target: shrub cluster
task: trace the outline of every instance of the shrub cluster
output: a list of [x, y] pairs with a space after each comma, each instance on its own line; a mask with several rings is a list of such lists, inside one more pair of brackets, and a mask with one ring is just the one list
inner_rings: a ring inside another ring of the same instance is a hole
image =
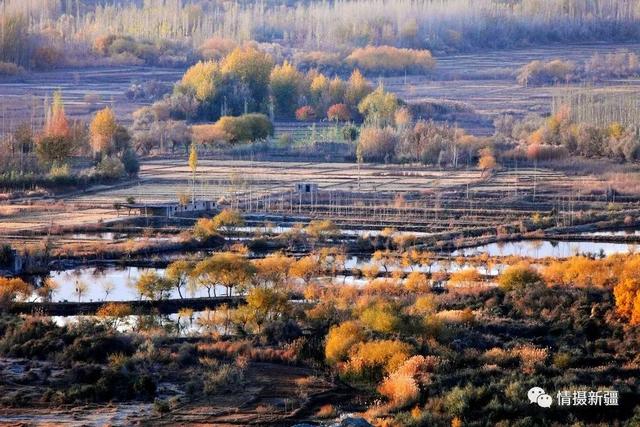
[[358, 68], [367, 73], [392, 74], [398, 74], [402, 73], [411, 74], [423, 74], [428, 73], [437, 65], [429, 50], [406, 49], [398, 48], [391, 46], [367, 46], [367, 47], [355, 49], [345, 60], [348, 65]]
[[533, 86], [558, 83], [565, 83], [577, 79], [577, 68], [576, 64], [570, 61], [554, 60], [546, 62], [535, 60], [518, 69], [517, 82], [524, 86]]
[[526, 143], [526, 155], [531, 160], [547, 160], [560, 159], [570, 154], [593, 158], [606, 157], [624, 161], [634, 161], [640, 159], [640, 142], [639, 133], [635, 126], [630, 125], [624, 126], [617, 122], [613, 122], [606, 126], [598, 126], [588, 123], [576, 122], [572, 117], [571, 110], [567, 107], [562, 107], [555, 114], [546, 119], [527, 117], [521, 121], [500, 122], [497, 127], [498, 135]]

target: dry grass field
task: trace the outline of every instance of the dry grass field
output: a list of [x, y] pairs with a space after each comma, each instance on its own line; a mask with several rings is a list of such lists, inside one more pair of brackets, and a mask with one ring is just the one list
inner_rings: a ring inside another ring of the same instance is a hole
[[493, 133], [493, 119], [500, 114], [513, 114], [521, 116], [530, 113], [546, 114], [550, 112], [552, 97], [564, 91], [587, 86], [606, 88], [610, 91], [635, 95], [640, 93], [640, 82], [637, 78], [621, 79], [610, 79], [593, 83], [588, 82], [565, 84], [560, 86], [524, 87], [516, 83], [515, 76], [519, 68], [533, 60], [548, 61], [558, 59], [580, 62], [589, 58], [596, 53], [609, 53], [624, 49], [631, 51], [638, 51], [638, 44], [609, 45], [605, 44], [588, 44], [575, 46], [549, 46], [549, 47], [454, 55], [438, 58], [438, 65], [434, 76], [389, 77], [381, 80], [386, 88], [410, 103], [426, 101], [464, 106], [466, 111], [453, 113], [453, 120], [470, 133], [478, 135], [489, 135]]

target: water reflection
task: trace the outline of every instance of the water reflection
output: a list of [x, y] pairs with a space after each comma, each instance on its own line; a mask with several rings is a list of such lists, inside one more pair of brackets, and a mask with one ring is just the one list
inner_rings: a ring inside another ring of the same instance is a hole
[[196, 336], [206, 334], [220, 334], [227, 335], [233, 333], [229, 309], [223, 307], [213, 310], [195, 311], [191, 309], [182, 309], [177, 313], [165, 315], [131, 315], [120, 317], [102, 317], [94, 315], [59, 316], [51, 316], [52, 321], [61, 326], [70, 325], [85, 321], [105, 323], [121, 332], [159, 331], [180, 336]]
[[[57, 271], [52, 271], [49, 276], [56, 286], [52, 296], [52, 301], [125, 301], [141, 299], [135, 285], [140, 276], [146, 272], [154, 272], [164, 276], [164, 268], [150, 268], [109, 266], [107, 267], [86, 267], [69, 270]], [[205, 289], [187, 285], [185, 297], [206, 297], [207, 293]], [[177, 289], [171, 289], [168, 298], [180, 298]], [[226, 292], [225, 288], [218, 286], [215, 291], [218, 296]]]
[[525, 256], [535, 258], [553, 257], [564, 258], [581, 254], [590, 254], [598, 256], [606, 256], [618, 253], [628, 253], [636, 251], [636, 245], [634, 244], [579, 241], [553, 241], [534, 240], [530, 241], [502, 242], [493, 243], [471, 248], [467, 248], [459, 250], [453, 252], [452, 256], [474, 256], [485, 252], [491, 256]]

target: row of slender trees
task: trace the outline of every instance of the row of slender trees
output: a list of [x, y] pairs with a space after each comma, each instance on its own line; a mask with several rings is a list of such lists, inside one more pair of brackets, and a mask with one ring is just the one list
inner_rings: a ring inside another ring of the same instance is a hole
[[[324, 48], [333, 49], [347, 45], [382, 44], [413, 46], [435, 49], [457, 49], [473, 47], [499, 47], [532, 42], [612, 39], [624, 37], [628, 39], [637, 36], [638, 2], [609, 0], [590, 2], [579, 0], [524, 0], [517, 2], [497, 2], [490, 0], [451, 0], [439, 2], [417, 2], [406, 0], [390, 3], [377, 0], [359, 0], [327, 3], [267, 4], [260, 3], [214, 4], [200, 0], [185, 3], [180, 0], [148, 0], [143, 3], [127, 2], [110, 5], [89, 5], [80, 1], [48, 0], [5, 0], [2, 5], [2, 16], [23, 16], [27, 32], [46, 34], [69, 45], [110, 33], [133, 36], [141, 39], [160, 40], [165, 39], [186, 40], [198, 47], [209, 37], [216, 35], [239, 41], [257, 39], [317, 49]], [[393, 6], [393, 19], [388, 13]]]

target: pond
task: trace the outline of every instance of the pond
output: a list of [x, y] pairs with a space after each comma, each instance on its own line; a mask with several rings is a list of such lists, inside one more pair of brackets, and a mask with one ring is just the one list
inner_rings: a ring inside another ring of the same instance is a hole
[[638, 245], [622, 243], [614, 243], [583, 241], [558, 241], [531, 240], [527, 241], [505, 242], [494, 243], [458, 250], [452, 253], [453, 256], [471, 256], [483, 253], [487, 253], [491, 256], [526, 256], [534, 258], [540, 258], [551, 257], [564, 258], [580, 254], [609, 255], [619, 253], [635, 252]]
[[[53, 295], [53, 302], [72, 301], [128, 301], [140, 299], [135, 287], [135, 283], [144, 272], [155, 272], [163, 276], [165, 270], [161, 268], [146, 268], [131, 266], [105, 266], [103, 267], [82, 267], [74, 269], [55, 271], [51, 271], [50, 276], [58, 286]], [[414, 265], [410, 267], [403, 267], [397, 263], [387, 266], [389, 271], [396, 271], [400, 269], [407, 273], [412, 271], [429, 272], [453, 272], [475, 266], [467, 263], [459, 264], [453, 261], [434, 261], [430, 268], [425, 265]], [[372, 264], [371, 257], [354, 257], [347, 258], [345, 265], [345, 271], [362, 268]], [[345, 283], [360, 285], [364, 285], [367, 280], [356, 278], [351, 275], [337, 275], [332, 282], [339, 284]], [[208, 297], [205, 287], [188, 287], [182, 291], [183, 297]], [[477, 267], [480, 274], [496, 275], [503, 266], [497, 264], [490, 267]], [[216, 290], [216, 295], [226, 295], [226, 288], [218, 286]], [[169, 298], [180, 298], [176, 289], [171, 290]], [[380, 272], [384, 272], [384, 267], [378, 263]], [[79, 285], [84, 291], [78, 296]]]
[[123, 233], [105, 232], [100, 232], [96, 233], [73, 233], [69, 235], [70, 238], [78, 240], [98, 240], [113, 241], [118, 240], [125, 239], [129, 236]]
[[[427, 273], [445, 272], [449, 273], [471, 268], [477, 268], [481, 274], [491, 275], [495, 275], [506, 266], [497, 263], [490, 266], [479, 266], [466, 262], [458, 265], [453, 254], [449, 260], [433, 260], [431, 266], [416, 264], [409, 266], [403, 266], [399, 264], [399, 260], [392, 265], [387, 266], [389, 271], [396, 271], [401, 270], [406, 273], [417, 271]], [[354, 256], [347, 259], [345, 263], [345, 270], [361, 269], [375, 263], [370, 257], [358, 257]], [[381, 273], [385, 268], [378, 262]]]
[[[260, 232], [261, 233], [267, 233], [280, 234], [289, 232], [294, 229], [292, 226], [285, 226], [277, 225], [269, 226], [263, 225], [265, 226], [244, 226], [235, 228], [235, 230], [239, 232], [252, 233]], [[382, 235], [383, 231], [379, 229], [348, 229], [346, 228], [338, 230], [340, 235], [350, 236], [375, 237]], [[409, 231], [411, 232], [403, 231], [395, 231], [393, 236], [408, 236], [423, 237], [432, 235], [434, 234], [429, 232]]]
[[[207, 310], [209, 311], [194, 311], [188, 315], [184, 314], [152, 315], [132, 315], [116, 319], [111, 317], [108, 321], [118, 330], [122, 332], [141, 330], [161, 329], [173, 334], [181, 336], [194, 336], [209, 333], [214, 333], [228, 334], [232, 332], [229, 327], [225, 328], [221, 323], [221, 311]], [[96, 321], [101, 322], [106, 320], [92, 315], [76, 315], [72, 316], [51, 316], [52, 321], [61, 326], [72, 325], [82, 321]]]
[[584, 237], [591, 236], [640, 236], [640, 230], [626, 229], [625, 230], [609, 231], [602, 231], [588, 232], [580, 233], [579, 232], [580, 236], [586, 236]]
[[[52, 271], [50, 276], [58, 286], [53, 295], [53, 301], [123, 301], [140, 299], [134, 284], [144, 272], [156, 271], [159, 275], [164, 275], [164, 269], [150, 268], [109, 266], [107, 267], [84, 267], [70, 270]], [[184, 297], [207, 297], [207, 291], [203, 288], [192, 289], [188, 288], [182, 292]], [[216, 295], [224, 295], [227, 289], [217, 286]], [[170, 294], [169, 298], [180, 298], [177, 290], [173, 289]], [[77, 290], [79, 285], [84, 285], [85, 291], [79, 296]]]
[[86, 241], [90, 242], [95, 241], [113, 242], [134, 241], [138, 242], [143, 241], [167, 241], [167, 242], [171, 241], [176, 242], [180, 240], [179, 236], [172, 234], [168, 234], [154, 233], [150, 235], [125, 233], [107, 232], [99, 232], [93, 233], [89, 232], [87, 233], [74, 233], [61, 235], [62, 238], [66, 238], [78, 241]]

